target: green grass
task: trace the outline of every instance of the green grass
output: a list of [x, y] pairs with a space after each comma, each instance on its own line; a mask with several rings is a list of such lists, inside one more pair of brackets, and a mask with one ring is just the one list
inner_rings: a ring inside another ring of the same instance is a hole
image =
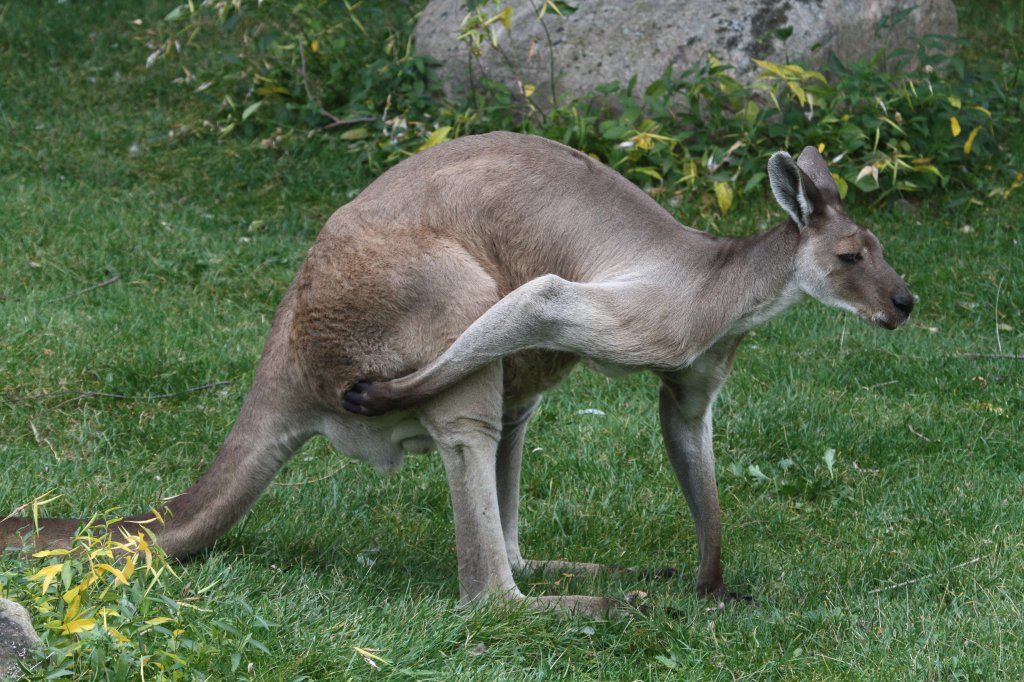
[[[1024, 203], [1019, 191], [1010, 201], [948, 209], [944, 195], [890, 209], [850, 208], [887, 246], [887, 256], [922, 299], [908, 328], [889, 334], [811, 302], [749, 335], [716, 412], [716, 442], [725, 529], [726, 579], [735, 590], [756, 595], [760, 608], [733, 604], [721, 612], [690, 595], [697, 556], [692, 524], [664, 456], [657, 429], [655, 380], [644, 376], [613, 382], [580, 370], [545, 400], [528, 436], [523, 486], [522, 544], [529, 556], [682, 568], [676, 579], [647, 582], [628, 576], [520, 580], [533, 593], [647, 594], [654, 613], [610, 622], [488, 607], [459, 610], [453, 530], [443, 471], [437, 456], [415, 457], [395, 476], [383, 477], [315, 442], [303, 449], [241, 524], [167, 583], [168, 597], [203, 593], [187, 623], [193, 638], [216, 638], [215, 620], [251, 631], [271, 652], [246, 647], [233, 674], [230, 645], [194, 666], [219, 678], [402, 679], [1010, 679], [1023, 673], [1024, 561], [1024, 360], [962, 354], [1024, 355]], [[169, 138], [167, 131], [191, 114], [192, 101], [161, 67], [143, 68], [148, 49], [132, 37], [131, 19], [150, 23], [167, 12], [167, 3], [45, 3], [0, 3], [0, 319], [0, 513], [53, 489], [64, 496], [45, 510], [50, 515], [88, 515], [114, 506], [134, 512], [183, 489], [201, 473], [229, 428], [246, 390], [275, 306], [325, 217], [371, 179], [333, 138], [294, 135], [272, 151], [247, 138]], [[686, 214], [683, 221], [728, 233], [749, 233], [782, 215], [766, 201], [716, 225]], [[219, 381], [231, 384], [157, 400], [140, 399]], [[5, 576], [35, 569], [8, 555], [0, 560]], [[82, 392], [113, 393], [137, 399], [81, 397]], [[383, 657], [375, 671], [357, 648]], [[822, 458], [831, 447], [837, 460], [830, 474]], [[116, 276], [116, 283], [78, 294]]]

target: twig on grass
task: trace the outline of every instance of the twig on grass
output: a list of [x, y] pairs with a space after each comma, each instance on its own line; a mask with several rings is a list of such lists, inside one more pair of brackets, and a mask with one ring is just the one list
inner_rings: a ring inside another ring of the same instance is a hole
[[61, 391], [10, 398], [4, 396], [3, 401], [7, 403], [13, 403], [29, 401], [37, 401], [66, 396], [68, 400], [81, 400], [93, 398], [102, 398], [131, 401], [151, 401], [176, 397], [192, 393], [211, 389], [231, 384], [233, 381], [223, 380], [186, 388], [181, 391], [147, 395], [133, 395], [95, 391]]
[[921, 582], [945, 573], [964, 568], [979, 563], [982, 557], [976, 557], [972, 559], [964, 562], [943, 571], [926, 575], [889, 586], [877, 588], [868, 591], [868, 594], [874, 594], [901, 588]]
[[97, 289], [109, 286], [118, 282], [120, 279], [120, 275], [115, 275], [100, 283], [83, 288], [78, 291], [76, 295], [81, 295]]
[[75, 296], [82, 295], [98, 289], [110, 286], [120, 281], [120, 275], [113, 275], [113, 276], [102, 282], [85, 287], [72, 294], [67, 294], [51, 298], [46, 300], [47, 303], [61, 300]]
[[1002, 347], [1000, 334], [999, 311], [999, 301], [1001, 289], [1004, 279], [1001, 277], [997, 287], [994, 309], [994, 326], [998, 352], [1002, 353]]
[[907, 426], [910, 432], [914, 435], [930, 443], [931, 439], [914, 429], [913, 425], [908, 422]]
[[326, 474], [316, 478], [293, 482], [283, 481], [273, 481], [272, 486], [295, 487], [300, 487], [305, 485], [319, 482], [333, 477], [342, 471], [350, 462], [346, 460], [341, 463], [338, 467], [330, 471]]

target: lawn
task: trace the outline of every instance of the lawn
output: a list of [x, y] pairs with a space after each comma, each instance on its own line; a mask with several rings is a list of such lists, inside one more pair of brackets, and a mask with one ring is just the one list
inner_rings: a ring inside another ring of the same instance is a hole
[[[580, 369], [545, 399], [526, 439], [521, 539], [528, 556], [682, 569], [674, 579], [647, 580], [625, 573], [594, 578], [522, 576], [519, 584], [533, 594], [646, 592], [650, 612], [606, 621], [485, 606], [459, 610], [453, 527], [442, 465], [436, 456], [412, 457], [399, 473], [386, 478], [315, 441], [299, 452], [244, 521], [206, 553], [180, 565], [162, 588], [170, 598], [199, 595], [185, 621], [196, 639], [224, 636], [217, 622], [254, 636], [263, 649], [230, 637], [191, 666], [218, 679], [689, 679], [1008, 679], [1024, 675], [1024, 453], [1024, 192], [974, 205], [940, 194], [877, 206], [855, 203], [849, 211], [882, 239], [891, 262], [921, 298], [909, 325], [889, 333], [810, 302], [748, 335], [716, 411], [716, 446], [725, 535], [726, 580], [738, 591], [755, 595], [760, 605], [730, 604], [722, 610], [691, 595], [697, 554], [693, 526], [659, 442], [656, 379], [638, 375], [614, 382]], [[0, 3], [0, 460], [0, 514], [54, 491], [46, 515], [83, 516], [114, 508], [135, 513], [187, 487], [211, 461], [245, 394], [275, 307], [325, 218], [373, 179], [336, 137], [293, 135], [274, 147], [245, 136], [169, 136], [195, 103], [164, 66], [145, 69], [146, 50], [130, 21], [155, 22], [175, 3], [47, 3]], [[767, 193], [723, 220], [685, 205], [675, 212], [687, 224], [725, 234], [751, 233], [783, 217]], [[0, 574], [15, 576], [36, 566], [10, 554], [0, 559]], [[81, 679], [107, 679], [83, 663]]]

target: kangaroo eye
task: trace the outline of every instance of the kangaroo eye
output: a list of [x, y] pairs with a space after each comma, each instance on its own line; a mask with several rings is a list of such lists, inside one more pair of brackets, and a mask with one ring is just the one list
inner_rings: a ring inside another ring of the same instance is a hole
[[847, 264], [855, 264], [859, 262], [863, 259], [863, 256], [859, 253], [837, 254], [838, 259]]

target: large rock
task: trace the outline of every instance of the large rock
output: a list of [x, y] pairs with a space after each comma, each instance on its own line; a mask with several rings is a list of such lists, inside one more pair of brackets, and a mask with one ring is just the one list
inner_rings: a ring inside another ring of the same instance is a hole
[[[520, 68], [522, 83], [536, 86], [536, 97], [549, 101], [552, 51], [557, 93], [586, 94], [600, 84], [616, 80], [623, 83], [636, 74], [641, 87], [658, 78], [669, 63], [679, 72], [705, 60], [709, 52], [737, 68], [733, 75], [749, 83], [759, 71], [753, 58], [777, 62], [798, 61], [821, 66], [831, 51], [844, 61], [870, 56], [880, 47], [915, 47], [925, 34], [957, 35], [958, 23], [952, 0], [790, 0], [692, 0], [672, 2], [653, 0], [576, 0], [570, 3], [579, 9], [565, 18], [548, 11], [544, 18], [552, 49], [535, 11], [540, 0], [506, 0], [501, 4], [512, 8], [511, 30], [496, 22], [499, 47]], [[515, 78], [502, 56], [487, 43], [483, 44], [480, 62], [470, 58], [467, 46], [457, 39], [460, 25], [468, 13], [463, 0], [431, 0], [421, 15], [415, 31], [416, 51], [439, 60], [447, 94], [465, 93], [482, 74], [516, 88]], [[911, 10], [892, 28], [876, 29], [880, 22], [906, 11]], [[785, 42], [774, 31], [789, 25], [794, 29]]]
[[0, 679], [12, 679], [21, 677], [20, 668], [17, 661], [26, 659], [30, 653], [40, 642], [39, 638], [32, 626], [27, 611], [19, 604], [0, 598]]

